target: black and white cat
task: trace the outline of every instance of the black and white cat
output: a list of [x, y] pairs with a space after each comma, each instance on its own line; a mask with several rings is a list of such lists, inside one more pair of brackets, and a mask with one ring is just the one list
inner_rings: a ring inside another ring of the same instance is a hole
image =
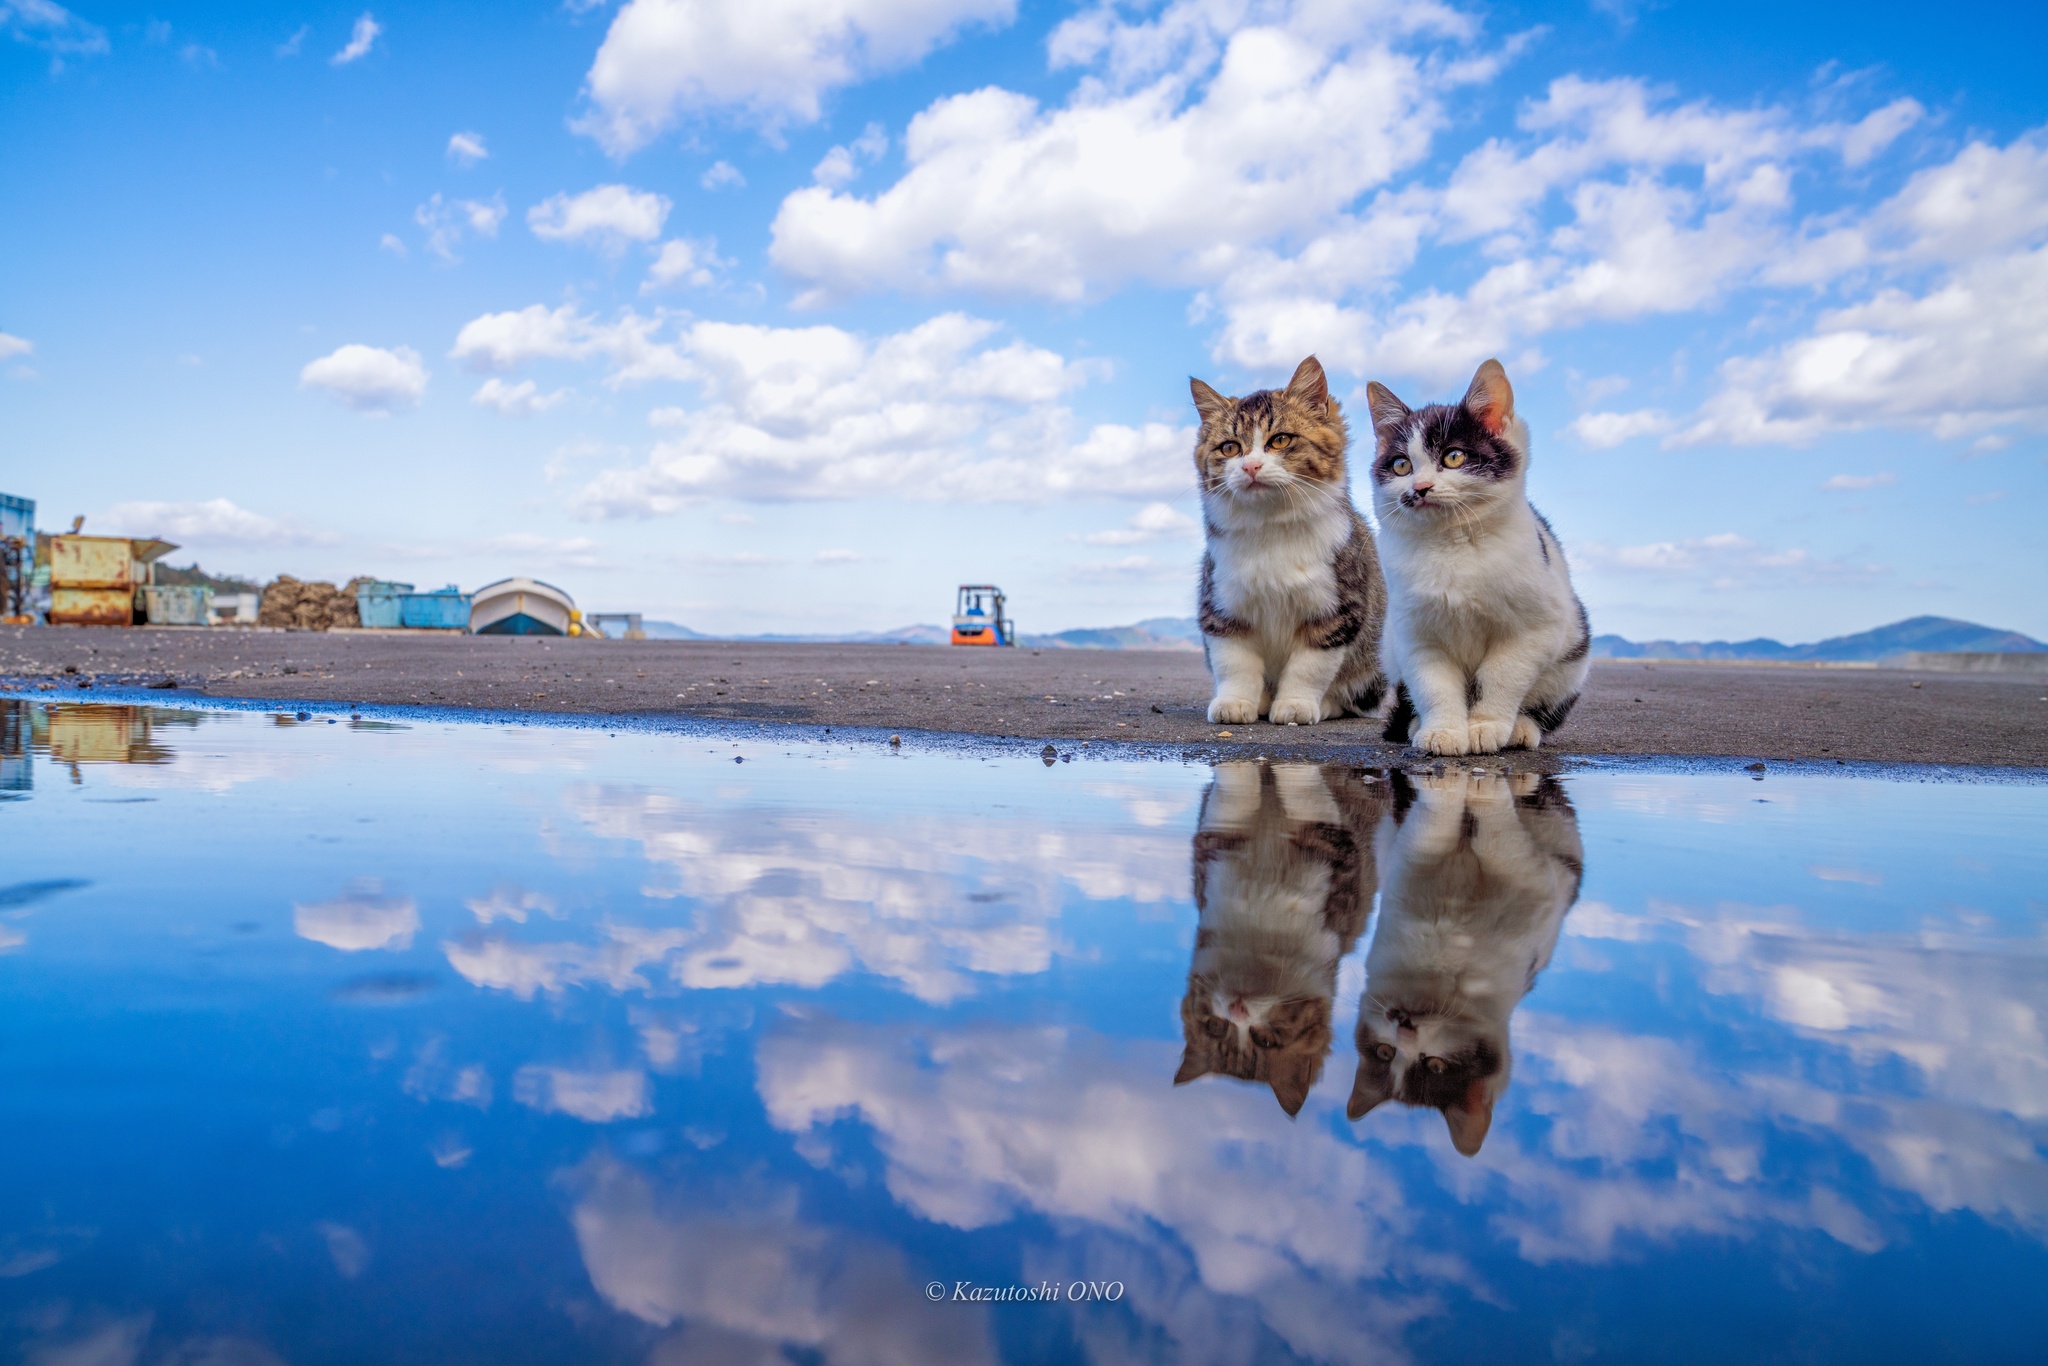
[[1550, 960], [1566, 912], [1576, 900], [1583, 872], [1583, 853], [1575, 815], [1557, 779], [1527, 774], [1504, 776], [1459, 772], [1414, 778], [1398, 771], [1392, 775], [1392, 814], [1379, 831], [1377, 860], [1384, 877], [1356, 1030], [1359, 1065], [1346, 1114], [1355, 1121], [1389, 1098], [1442, 1111], [1456, 1150], [1469, 1157], [1479, 1151], [1511, 1072], [1510, 1016]]
[[1312, 355], [1301, 363], [1287, 387], [1229, 399], [1198, 379], [1190, 387], [1202, 422], [1193, 458], [1201, 484], [1207, 542], [1201, 577], [1199, 620], [1215, 690], [1207, 714], [1211, 723], [1250, 723], [1265, 715], [1273, 724], [1307, 724], [1376, 710], [1384, 694], [1379, 655], [1386, 593], [1370, 529], [1351, 502], [1347, 469], [1348, 428], [1319, 363]]
[[1585, 683], [1591, 631], [1554, 530], [1527, 500], [1529, 436], [1502, 366], [1491, 358], [1481, 365], [1461, 403], [1412, 409], [1376, 381], [1367, 388], [1378, 448], [1371, 477], [1389, 600], [1382, 655], [1396, 698], [1385, 735], [1442, 756], [1496, 752], [1505, 747], [1535, 748], [1565, 721]]
[[1214, 1073], [1267, 1084], [1288, 1115], [1297, 1114], [1319, 1075], [1329, 1048], [1338, 965], [1362, 933], [1376, 888], [1373, 837], [1385, 804], [1384, 786], [1361, 770], [1328, 765], [1241, 763], [1220, 764], [1206, 794], [1193, 847], [1194, 890], [1200, 917], [1188, 984], [1181, 1008], [1185, 1046], [1175, 1085]]

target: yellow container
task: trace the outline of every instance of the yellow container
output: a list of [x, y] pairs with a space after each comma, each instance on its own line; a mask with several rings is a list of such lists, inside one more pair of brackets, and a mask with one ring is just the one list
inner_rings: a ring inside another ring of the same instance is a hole
[[133, 622], [134, 591], [129, 588], [84, 588], [52, 585], [49, 617], [50, 624], [128, 626]]
[[50, 536], [50, 580], [53, 588], [96, 589], [134, 588], [137, 582], [134, 542], [130, 538], [74, 535]]

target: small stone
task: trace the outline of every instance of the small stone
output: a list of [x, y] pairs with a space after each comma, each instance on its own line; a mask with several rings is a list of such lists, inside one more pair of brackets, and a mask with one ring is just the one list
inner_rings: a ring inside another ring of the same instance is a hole
[[1164, 714], [1163, 709], [1159, 704], [1153, 704], [1150, 708], [1151, 711], [1156, 714]]
[[1052, 744], [1048, 743], [1041, 748], [1041, 756], [1055, 756], [1057, 752], [1056, 747]]
[[303, 722], [311, 719], [312, 714], [307, 711], [300, 711], [295, 714], [295, 719]]
[[1233, 738], [1233, 732], [1226, 730], [1217, 733], [1217, 738]]
[[1910, 686], [1915, 689], [1919, 689], [1923, 687], [1923, 683], [1919, 681], [1913, 681]]
[[901, 736], [893, 734], [889, 738], [889, 745], [896, 747], [900, 747], [901, 743]]

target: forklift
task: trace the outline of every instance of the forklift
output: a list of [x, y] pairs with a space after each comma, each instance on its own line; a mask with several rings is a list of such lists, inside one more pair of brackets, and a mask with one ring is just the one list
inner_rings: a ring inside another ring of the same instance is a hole
[[1017, 642], [1015, 623], [1004, 614], [1005, 596], [995, 585], [961, 585], [958, 590], [950, 643], [962, 646], [1015, 646]]

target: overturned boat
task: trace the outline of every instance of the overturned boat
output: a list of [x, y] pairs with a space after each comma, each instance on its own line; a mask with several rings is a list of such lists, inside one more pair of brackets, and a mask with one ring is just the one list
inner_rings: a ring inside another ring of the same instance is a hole
[[473, 634], [496, 634], [566, 636], [579, 615], [570, 596], [560, 588], [520, 575], [481, 587], [473, 595], [468, 627]]

